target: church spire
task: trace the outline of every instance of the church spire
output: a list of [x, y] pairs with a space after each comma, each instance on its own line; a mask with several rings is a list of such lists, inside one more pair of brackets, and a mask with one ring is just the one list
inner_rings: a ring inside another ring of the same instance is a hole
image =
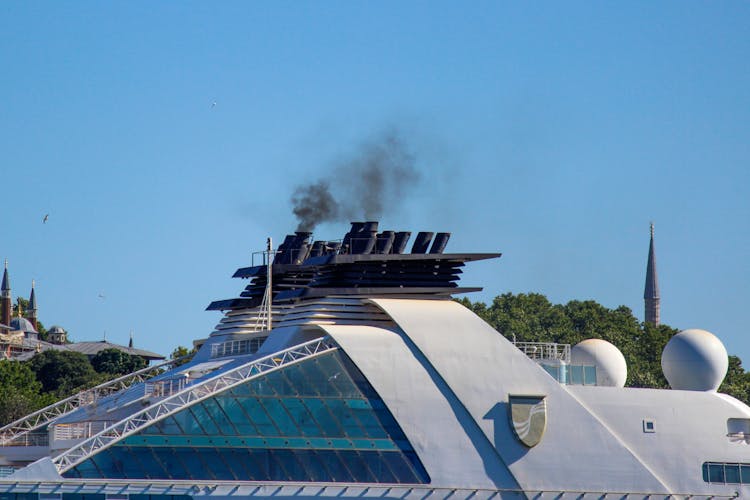
[[654, 223], [650, 224], [650, 241], [648, 258], [644, 293], [645, 311], [645, 321], [658, 326], [660, 323], [660, 302], [654, 245]]

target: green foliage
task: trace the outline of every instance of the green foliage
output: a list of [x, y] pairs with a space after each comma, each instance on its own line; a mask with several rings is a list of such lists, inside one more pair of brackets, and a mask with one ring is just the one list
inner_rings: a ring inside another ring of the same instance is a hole
[[183, 346], [177, 346], [170, 355], [170, 360], [176, 360], [180, 358], [185, 358], [175, 363], [174, 362], [174, 366], [179, 366], [184, 364], [190, 361], [196, 352], [195, 348], [191, 350]]
[[29, 367], [35, 374], [37, 379], [42, 385], [42, 391], [52, 393], [60, 397], [64, 397], [74, 393], [83, 388], [94, 386], [103, 379], [94, 369], [86, 356], [80, 353], [68, 351], [47, 350], [40, 353], [27, 362]]
[[627, 385], [631, 387], [643, 387], [664, 388], [668, 387], [661, 370], [661, 353], [667, 341], [678, 331], [666, 325], [654, 326], [650, 324], [641, 324], [629, 308], [622, 306], [615, 309], [609, 309], [592, 300], [582, 301], [571, 301], [564, 305], [553, 304], [543, 295], [535, 293], [523, 294], [506, 293], [495, 298], [489, 307], [482, 303], [474, 303], [464, 298], [459, 301], [480, 316], [508, 339], [523, 342], [553, 342], [573, 345], [585, 339], [600, 338], [612, 343], [620, 349], [626, 360], [628, 367]]
[[0, 365], [0, 410], [0, 426], [15, 420], [34, 411], [44, 405], [47, 400], [40, 395], [41, 384], [37, 381], [32, 370], [24, 364], [9, 360], [1, 360]]
[[148, 363], [146, 360], [136, 355], [131, 355], [120, 350], [112, 348], [103, 350], [96, 354], [91, 360], [91, 365], [96, 372], [101, 374], [116, 375], [123, 375], [134, 372], [146, 367]]

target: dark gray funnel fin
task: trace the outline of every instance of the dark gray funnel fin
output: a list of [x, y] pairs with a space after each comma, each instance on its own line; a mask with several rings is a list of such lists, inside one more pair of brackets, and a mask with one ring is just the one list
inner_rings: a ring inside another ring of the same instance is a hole
[[412, 247], [411, 254], [426, 254], [428, 249], [434, 233], [432, 232], [419, 232]]
[[432, 245], [429, 251], [430, 254], [442, 254], [450, 238], [451, 233], [444, 232], [440, 232], [436, 234], [436, 235]]
[[365, 224], [364, 222], [351, 222], [351, 228], [349, 232], [344, 236], [341, 247], [344, 253], [353, 253], [353, 248], [352, 239], [358, 239], [361, 232]]
[[412, 232], [404, 231], [396, 233], [391, 251], [392, 254], [403, 254]]
[[308, 242], [309, 239], [312, 234], [311, 232], [304, 232], [298, 231], [294, 240], [290, 248], [291, 264], [301, 264], [306, 259], [310, 249]]
[[381, 254], [388, 254], [391, 250], [394, 242], [395, 236], [394, 231], [384, 231], [377, 235], [376, 245], [374, 253]]

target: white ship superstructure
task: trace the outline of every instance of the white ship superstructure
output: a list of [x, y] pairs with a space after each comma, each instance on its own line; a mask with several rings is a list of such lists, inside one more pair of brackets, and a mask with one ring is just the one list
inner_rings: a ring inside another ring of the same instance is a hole
[[625, 388], [625, 363], [616, 347], [597, 339], [571, 347], [552, 344], [514, 344], [451, 297], [455, 293], [477, 290], [456, 285], [463, 264], [500, 254], [445, 253], [448, 233], [419, 233], [410, 253], [405, 253], [409, 233], [378, 232], [376, 223], [357, 223], [341, 242], [309, 241], [309, 232], [288, 236], [271, 263], [239, 269], [234, 276], [251, 280], [239, 297], [213, 302], [208, 309], [225, 311], [213, 334], [195, 343], [200, 351], [188, 363], [118, 382], [11, 424], [0, 432], [0, 456], [17, 471], [0, 480], [0, 500], [98, 500], [154, 497], [395, 498], [608, 498], [727, 497], [750, 496], [750, 407], [716, 390], [726, 370], [726, 352], [715, 337], [698, 329], [681, 333], [666, 347], [663, 364], [674, 390]]

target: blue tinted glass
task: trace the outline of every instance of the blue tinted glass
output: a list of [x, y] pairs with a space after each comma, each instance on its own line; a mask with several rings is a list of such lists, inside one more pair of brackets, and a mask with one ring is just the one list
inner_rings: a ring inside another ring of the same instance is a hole
[[737, 464], [726, 464], [725, 467], [725, 483], [740, 483], [740, 466]]
[[[62, 500], [105, 500], [105, 494], [84, 494], [62, 493]], [[133, 496], [131, 494], [130, 498], [131, 500]], [[21, 500], [19, 497], [15, 500]], [[36, 496], [35, 494], [34, 500], [36, 500]]]
[[167, 478], [172, 478], [169, 472], [169, 468], [163, 468], [161, 463], [154, 456], [151, 448], [147, 447], [131, 447], [130, 450], [132, 454], [142, 465], [143, 470], [146, 475], [145, 477], [150, 479]]
[[396, 482], [403, 483], [417, 483], [422, 482], [415, 475], [415, 473], [410, 465], [401, 453], [393, 452], [381, 452], [380, 455], [385, 463], [387, 463], [390, 469], [396, 477]]
[[199, 434], [219, 435], [219, 430], [215, 423], [209, 414], [204, 409], [201, 402], [188, 408], [204, 431]]
[[278, 428], [282, 436], [299, 436], [300, 432], [294, 423], [284, 407], [278, 399], [274, 398], [265, 398], [261, 400], [266, 411]]
[[750, 484], [750, 465], [745, 464], [741, 464], [741, 483], [748, 484]]
[[221, 434], [226, 435], [237, 435], [236, 431], [221, 408], [217, 403], [216, 398], [209, 398], [201, 403], [205, 411], [210, 415], [217, 426]]
[[390, 483], [394, 483], [398, 482], [385, 461], [381, 457], [379, 452], [375, 451], [359, 451], [360, 455], [375, 478], [377, 482]]
[[213, 477], [218, 480], [235, 480], [238, 479], [234, 476], [229, 468], [222, 458], [220, 454], [216, 452], [213, 448], [196, 448], [197, 452], [201, 455], [202, 460]]
[[357, 451], [336, 451], [340, 458], [346, 465], [350, 472], [355, 482], [376, 482], [376, 478], [373, 476], [371, 471]]
[[256, 398], [245, 398], [243, 399], [238, 399], [238, 401], [259, 431], [261, 436], [278, 436], [279, 432], [269, 417], [264, 408]]
[[724, 469], [723, 464], [709, 464], [709, 482], [723, 483], [725, 482], [724, 473]]
[[577, 365], [570, 365], [568, 373], [569, 375], [569, 383], [572, 385], [583, 385], [583, 366]]
[[584, 385], [596, 385], [596, 366], [584, 366]]
[[301, 400], [317, 423], [320, 427], [321, 431], [320, 435], [326, 437], [340, 436], [344, 435], [343, 429], [339, 424], [338, 420], [334, 417], [323, 399], [309, 399]]
[[285, 406], [288, 413], [301, 432], [301, 435], [306, 436], [321, 436], [321, 430], [308, 410], [301, 399], [291, 398], [287, 398], [282, 400], [283, 405]]
[[354, 416], [345, 401], [337, 399], [331, 399], [326, 402], [333, 415], [338, 421], [344, 431], [344, 435], [348, 437], [365, 437], [366, 435], [360, 426], [358, 421]]
[[239, 435], [257, 435], [258, 431], [252, 423], [236, 399], [232, 397], [221, 397], [216, 399], [217, 404], [222, 408], [225, 414], [233, 425]]

